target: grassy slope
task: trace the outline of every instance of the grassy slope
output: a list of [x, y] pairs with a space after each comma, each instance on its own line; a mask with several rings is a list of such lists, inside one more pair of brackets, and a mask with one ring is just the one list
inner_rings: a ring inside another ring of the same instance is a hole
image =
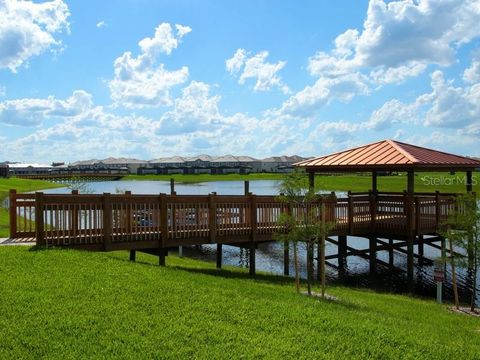
[[0, 247], [0, 302], [2, 306], [0, 346], [0, 358], [168, 358], [259, 358], [402, 359], [478, 359], [480, 344], [480, 320], [449, 312], [433, 302], [400, 296], [337, 287], [328, 289], [330, 293], [340, 298], [340, 303], [321, 301], [296, 294], [290, 279], [265, 276], [253, 281], [241, 270], [214, 271], [213, 264], [169, 257], [166, 269], [155, 266], [155, 257], [146, 255], [138, 256], [137, 263], [128, 262], [126, 253], [92, 253], [70, 250], [50, 250], [32, 251], [27, 247]]
[[[192, 175], [128, 175], [121, 180], [148, 180], [169, 181], [172, 177], [176, 182], [189, 183], [193, 183], [213, 181], [232, 181], [255, 180], [281, 180], [284, 175], [280, 174], [270, 174], [263, 173], [259, 174], [239, 175], [238, 174], [220, 175], [210, 175], [206, 174]], [[416, 191], [425, 192], [432, 192], [436, 191], [449, 192], [461, 192], [465, 191], [465, 186], [461, 184], [448, 185], [448, 182], [458, 177], [463, 178], [465, 174], [459, 173], [453, 176], [448, 173], [418, 173], [415, 179]], [[353, 191], [368, 191], [371, 187], [371, 176], [344, 175], [342, 176], [316, 176], [315, 180], [317, 185], [324, 190]], [[382, 176], [378, 177], [378, 188], [382, 191], [402, 191], [406, 189], [406, 175], [398, 176]], [[478, 184], [474, 186], [474, 191], [480, 192], [480, 173], [474, 173]], [[431, 180], [425, 177], [434, 177], [437, 181], [442, 183], [439, 185], [427, 185]]]
[[[58, 187], [59, 185], [54, 183], [45, 181], [37, 180], [33, 180], [13, 178], [0, 178], [0, 204], [7, 197], [10, 189], [15, 189], [19, 192], [29, 192], [37, 190]], [[8, 237], [9, 233], [9, 219], [8, 210], [0, 206], [0, 237]]]

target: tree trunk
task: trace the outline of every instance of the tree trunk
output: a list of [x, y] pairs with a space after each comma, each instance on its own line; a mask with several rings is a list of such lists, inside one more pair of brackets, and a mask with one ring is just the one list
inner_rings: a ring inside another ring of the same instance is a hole
[[321, 220], [322, 222], [322, 229], [320, 245], [320, 257], [319, 261], [321, 269], [321, 294], [323, 299], [325, 296], [326, 279], [325, 266], [325, 239], [326, 235], [325, 210], [325, 203], [322, 202], [322, 208], [321, 206], [322, 216]]
[[457, 284], [456, 277], [456, 272], [455, 268], [454, 257], [452, 241], [449, 239], [450, 259], [452, 274], [452, 285], [454, 293], [454, 303], [456, 308], [458, 309], [459, 307], [459, 300]]
[[321, 257], [320, 257], [321, 277], [321, 295], [323, 299], [325, 296], [326, 280], [325, 253], [325, 236], [326, 235], [322, 234], [320, 244], [320, 251]]
[[307, 284], [308, 296], [312, 295], [312, 289], [313, 269], [313, 244], [311, 239], [310, 238], [307, 242]]
[[294, 258], [294, 262], [295, 280], [296, 290], [298, 294], [300, 291], [300, 280], [299, 275], [298, 256], [298, 242], [296, 241], [293, 242]]
[[477, 244], [475, 244], [474, 251], [474, 264], [473, 277], [472, 292], [471, 307], [471, 311], [474, 312], [475, 311], [476, 299], [477, 276], [478, 272], [478, 267]]

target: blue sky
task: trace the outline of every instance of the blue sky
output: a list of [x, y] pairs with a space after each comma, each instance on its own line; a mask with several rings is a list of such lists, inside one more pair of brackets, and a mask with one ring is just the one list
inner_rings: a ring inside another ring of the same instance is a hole
[[263, 1], [117, 1], [0, 1], [0, 160], [46, 162], [122, 156], [150, 159], [171, 155], [222, 154], [249, 155], [261, 158], [280, 154], [321, 155], [353, 146], [389, 138], [465, 155], [480, 155], [480, 0], [352, 1]]

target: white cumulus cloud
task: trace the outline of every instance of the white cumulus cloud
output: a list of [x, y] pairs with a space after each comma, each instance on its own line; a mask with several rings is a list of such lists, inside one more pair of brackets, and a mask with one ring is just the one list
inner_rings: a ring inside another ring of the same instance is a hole
[[371, 77], [375, 83], [397, 83], [423, 72], [429, 64], [450, 65], [454, 62], [458, 46], [480, 36], [480, 28], [477, 21], [480, 16], [480, 2], [476, 0], [436, 0], [396, 1], [370, 0], [367, 15], [361, 32], [355, 29], [350, 29], [337, 37], [334, 49], [330, 52], [319, 51], [309, 60], [309, 69], [312, 75], [336, 75], [361, 70], [372, 70]]
[[74, 117], [83, 113], [92, 107], [92, 98], [90, 94], [82, 90], [78, 90], [73, 92], [72, 96], [64, 100], [59, 100], [53, 97], [49, 97], [45, 99], [31, 98], [8, 100], [0, 102], [0, 122], [12, 125], [23, 126], [33, 126], [41, 124], [45, 120], [53, 118], [65, 118]]
[[57, 0], [40, 3], [36, 3], [29, 1], [5, 0], [0, 0], [0, 68], [8, 69], [13, 72], [16, 72], [18, 68], [32, 57], [37, 56], [48, 50], [61, 45], [61, 41], [54, 36], [64, 30], [68, 31], [69, 25], [67, 20], [70, 15], [68, 7], [63, 1]]
[[158, 57], [162, 54], [170, 54], [179, 44], [183, 36], [192, 31], [189, 27], [176, 24], [175, 31], [169, 23], [162, 23], [156, 29], [153, 37], [144, 39], [139, 42], [141, 53], [136, 57], [130, 52], [126, 52], [114, 61], [114, 77], [109, 83], [111, 97], [115, 105], [130, 108], [154, 107], [171, 104], [170, 89], [175, 86], [183, 83], [188, 79], [189, 73], [188, 67], [184, 66], [177, 70], [167, 70], [163, 63], [158, 63]]
[[268, 51], [262, 51], [255, 55], [249, 57], [245, 49], [237, 49], [237, 50], [232, 58], [226, 60], [226, 67], [227, 71], [234, 75], [239, 75], [239, 84], [244, 84], [246, 80], [251, 79], [256, 80], [254, 87], [254, 91], [268, 91], [277, 86], [283, 93], [288, 93], [289, 91], [288, 87], [284, 84], [278, 74], [279, 71], [283, 69], [286, 64], [286, 61], [280, 61], [276, 63], [270, 63], [266, 61], [269, 55]]

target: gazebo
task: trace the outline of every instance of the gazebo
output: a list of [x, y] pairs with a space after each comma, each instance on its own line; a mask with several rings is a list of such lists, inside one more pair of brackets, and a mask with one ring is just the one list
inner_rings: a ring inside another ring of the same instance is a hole
[[[308, 173], [310, 188], [314, 188], [315, 174], [324, 173], [372, 173], [371, 191], [367, 193], [349, 193], [347, 204], [341, 204], [341, 200], [337, 200], [335, 212], [348, 214], [348, 225], [344, 233], [337, 232], [338, 240], [326, 239], [338, 247], [339, 270], [344, 267], [347, 255], [361, 255], [369, 260], [371, 273], [375, 273], [377, 263], [376, 252], [383, 249], [390, 251], [389, 263], [384, 265], [393, 266], [393, 253], [394, 249], [407, 255], [407, 272], [409, 284], [413, 284], [414, 256], [422, 260], [424, 243], [439, 249], [445, 254], [445, 241], [438, 232], [439, 226], [450, 214], [456, 194], [442, 194], [438, 192], [424, 193], [415, 193], [414, 180], [415, 172], [465, 172], [465, 184], [467, 192], [473, 192], [473, 171], [480, 168], [480, 161], [475, 159], [434, 150], [393, 140], [384, 140], [331, 154], [313, 158], [294, 164], [295, 167], [304, 169]], [[377, 186], [377, 175], [386, 172], [407, 172], [406, 190], [402, 193], [379, 193]], [[348, 246], [346, 238], [351, 235], [369, 238], [369, 249], [357, 250]], [[418, 245], [418, 254], [414, 254], [414, 245]], [[338, 222], [338, 216], [334, 215], [331, 218]], [[435, 245], [440, 240], [441, 246]]]
[[335, 153], [310, 159], [294, 164], [297, 168], [304, 168], [309, 175], [310, 186], [314, 186], [314, 174], [319, 173], [339, 173], [372, 172], [372, 191], [377, 193], [377, 176], [379, 172], [399, 171], [407, 173], [407, 185], [405, 190], [409, 193], [414, 194], [414, 173], [431, 171], [440, 172], [448, 172], [457, 171], [466, 173], [466, 191], [472, 191], [472, 172], [476, 169], [480, 169], [480, 161], [470, 158], [447, 153], [393, 140], [384, 140]]

